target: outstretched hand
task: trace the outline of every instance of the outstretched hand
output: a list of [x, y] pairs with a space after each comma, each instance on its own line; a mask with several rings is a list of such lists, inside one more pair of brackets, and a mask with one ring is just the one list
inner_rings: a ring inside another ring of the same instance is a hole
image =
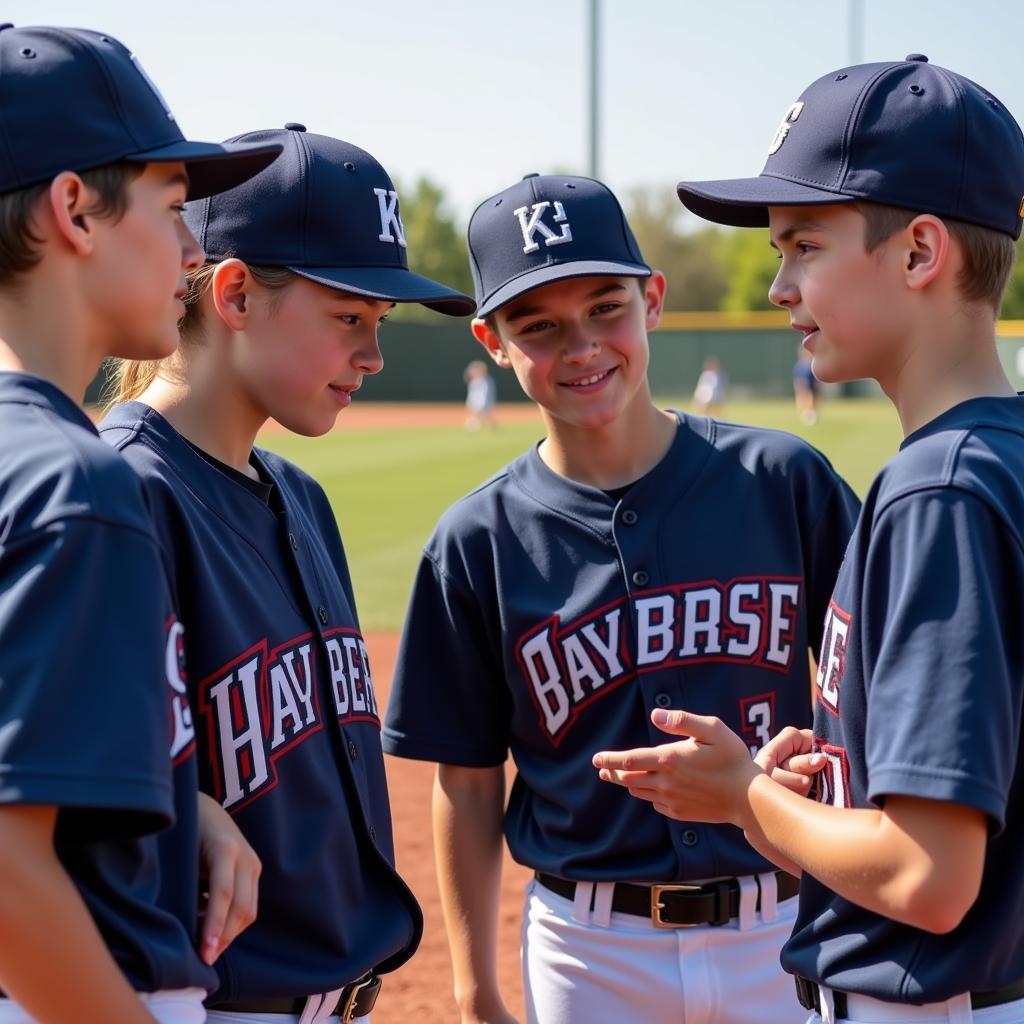
[[752, 780], [762, 773], [762, 767], [751, 760], [747, 744], [718, 718], [697, 715], [681, 710], [669, 711], [657, 709], [652, 712], [652, 721], [662, 732], [686, 738], [654, 747], [596, 754], [592, 760], [602, 780], [624, 786], [635, 798], [647, 800], [663, 815], [685, 821], [726, 822], [742, 825], [743, 795]]

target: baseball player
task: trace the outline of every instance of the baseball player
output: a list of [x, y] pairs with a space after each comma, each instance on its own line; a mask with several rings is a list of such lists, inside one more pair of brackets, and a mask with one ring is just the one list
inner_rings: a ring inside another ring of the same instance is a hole
[[[139, 480], [102, 442], [77, 401], [107, 355], [161, 358], [176, 348], [185, 272], [201, 262], [201, 251], [180, 218], [184, 200], [236, 183], [272, 160], [278, 147], [224, 147], [185, 141], [162, 99], [126, 48], [114, 38], [85, 30], [0, 26], [0, 221], [0, 645], [0, 1022], [61, 1021], [182, 1024], [203, 1021], [202, 997], [217, 979], [195, 950], [198, 858], [194, 724], [182, 681], [181, 640]], [[161, 875], [157, 858], [173, 851], [177, 875]], [[158, 843], [153, 833], [177, 821]]]
[[536, 871], [526, 901], [522, 947], [528, 1020], [665, 1022], [668, 1014], [690, 1021], [792, 1020], [796, 1000], [776, 958], [795, 914], [796, 878], [774, 870], [734, 829], [672, 822], [596, 780], [590, 758], [614, 736], [647, 743], [655, 734], [648, 712], [688, 699], [707, 711], [718, 709], [756, 751], [784, 725], [809, 722], [808, 646], [821, 640], [818, 628], [859, 503], [819, 453], [790, 435], [659, 410], [652, 402], [647, 379], [648, 332], [659, 323], [665, 279], [645, 264], [615, 196], [597, 180], [534, 174], [480, 204], [469, 224], [469, 246], [479, 306], [473, 334], [500, 367], [510, 367], [543, 414], [547, 437], [446, 512], [427, 545], [412, 594], [383, 736], [386, 752], [439, 762], [434, 808], [435, 844], [462, 1021], [510, 1021], [495, 981], [494, 950], [506, 755], [510, 749], [519, 772], [503, 820], [512, 856]]
[[814, 1020], [1024, 1022], [1024, 861], [1020, 858], [1024, 829], [1024, 644], [1019, 626], [1024, 592], [1024, 405], [1003, 374], [994, 344], [994, 322], [1021, 230], [1024, 140], [1014, 118], [986, 89], [915, 54], [903, 61], [847, 67], [815, 81], [787, 111], [762, 174], [754, 179], [680, 184], [684, 204], [711, 220], [739, 225], [768, 223], [783, 262], [769, 294], [802, 333], [817, 377], [830, 382], [869, 376], [878, 380], [898, 409], [906, 440], [872, 485], [829, 604], [824, 626], [813, 732], [782, 735], [767, 761], [810, 750], [821, 766], [816, 801], [799, 798], [762, 774], [727, 721], [686, 711], [666, 714], [665, 731], [691, 738], [652, 753], [601, 754], [602, 773], [674, 816], [739, 824], [758, 848], [803, 874], [798, 919], [782, 958]]
[[377, 327], [396, 302], [419, 302], [447, 314], [470, 314], [473, 300], [409, 271], [398, 197], [388, 174], [368, 152], [293, 123], [282, 129], [249, 133], [235, 141], [284, 147], [280, 160], [242, 187], [188, 206], [185, 216], [211, 261], [192, 275], [181, 350], [163, 366], [122, 364], [120, 398], [100, 426], [103, 438], [122, 452], [144, 481], [173, 574], [172, 586], [187, 633], [190, 699], [196, 714], [202, 787], [227, 809], [262, 860], [260, 915], [254, 925], [217, 961], [221, 985], [210, 1002], [210, 1021], [348, 1021], [370, 1012], [383, 974], [403, 964], [418, 946], [423, 922], [415, 899], [396, 872], [376, 699], [342, 544], [327, 496], [310, 477], [277, 455], [252, 446], [268, 417], [303, 435], [328, 433], [366, 375], [381, 371]]

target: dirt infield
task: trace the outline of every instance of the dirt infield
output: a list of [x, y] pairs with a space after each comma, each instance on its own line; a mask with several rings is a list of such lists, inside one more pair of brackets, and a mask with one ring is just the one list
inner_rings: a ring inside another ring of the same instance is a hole
[[[372, 1016], [375, 1024], [451, 1024], [459, 1019], [452, 995], [452, 973], [435, 878], [430, 819], [430, 799], [434, 770], [430, 764], [389, 757], [386, 765], [391, 797], [398, 869], [417, 897], [424, 911], [425, 925], [422, 945], [412, 960], [396, 972], [386, 977], [380, 1000]], [[499, 983], [509, 1010], [523, 1021], [522, 990], [519, 969], [519, 927], [523, 891], [529, 872], [511, 861], [506, 852], [500, 911], [498, 957]], [[397, 638], [394, 634], [370, 633], [366, 638], [373, 669], [374, 686], [380, 706], [385, 708], [395, 661]]]
[[[339, 416], [335, 429], [347, 431], [399, 429], [420, 426], [457, 426], [465, 423], [466, 413], [465, 407], [459, 403], [401, 402], [360, 402], [357, 397], [352, 405]], [[530, 402], [517, 403], [501, 403], [496, 407], [495, 419], [498, 424], [507, 423], [536, 422], [540, 419], [537, 407]], [[271, 419], [261, 431], [268, 433], [280, 433], [283, 428]]]

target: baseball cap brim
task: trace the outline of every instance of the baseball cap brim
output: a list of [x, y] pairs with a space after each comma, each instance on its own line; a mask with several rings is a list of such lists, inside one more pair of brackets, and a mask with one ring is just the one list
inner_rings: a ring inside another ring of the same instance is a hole
[[220, 144], [182, 140], [162, 147], [126, 156], [124, 160], [134, 163], [155, 163], [184, 162], [189, 176], [188, 200], [197, 200], [225, 191], [250, 179], [269, 165], [283, 151], [280, 144], [251, 145], [230, 143]]
[[853, 201], [860, 197], [828, 190], [770, 175], [761, 175], [753, 178], [687, 182], [680, 182], [677, 186], [678, 197], [685, 207], [705, 220], [725, 225], [744, 227], [768, 227], [768, 206], [826, 205]]
[[651, 268], [643, 264], [614, 261], [582, 260], [538, 267], [508, 282], [484, 299], [477, 309], [477, 316], [482, 317], [488, 315], [526, 292], [557, 281], [580, 277], [599, 276], [619, 276], [646, 277], [652, 274]]
[[476, 303], [471, 297], [409, 270], [399, 267], [306, 267], [289, 265], [287, 269], [300, 276], [328, 287], [375, 299], [400, 303], [417, 303], [444, 314], [454, 316], [469, 316], [476, 310]]

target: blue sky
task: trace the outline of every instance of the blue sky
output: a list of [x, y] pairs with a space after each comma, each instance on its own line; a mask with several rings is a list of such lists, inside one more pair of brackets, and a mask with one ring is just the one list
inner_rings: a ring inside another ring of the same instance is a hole
[[[478, 201], [530, 171], [586, 171], [586, 0], [520, 0], [514, 3], [479, 0], [242, 0], [217, 0], [179, 5], [107, 0], [7, 0], [2, 16], [18, 24], [70, 24], [107, 30], [131, 47], [165, 94], [183, 130], [194, 138], [215, 139], [296, 120], [369, 149], [403, 183], [424, 172], [444, 186], [459, 216], [466, 217]], [[811, 80], [849, 61], [847, 0], [603, 0], [603, 118], [602, 177], [620, 193], [640, 184], [670, 189], [678, 179], [757, 174], [782, 112]], [[1004, 0], [864, 0], [863, 59], [889, 61], [917, 51], [984, 84], [1020, 118], [1024, 118], [1024, 80], [1019, 49], [1019, 7]]]

